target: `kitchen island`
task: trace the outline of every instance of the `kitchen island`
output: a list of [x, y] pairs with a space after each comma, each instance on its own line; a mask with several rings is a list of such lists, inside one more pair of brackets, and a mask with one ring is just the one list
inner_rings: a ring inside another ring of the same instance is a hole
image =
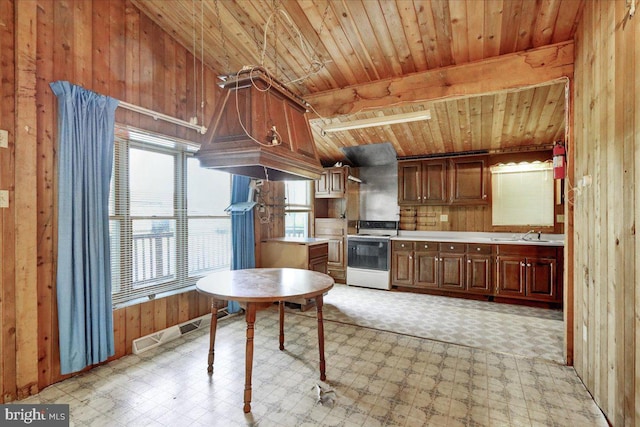
[[[261, 241], [261, 261], [260, 266], [264, 268], [295, 268], [316, 271], [326, 274], [328, 273], [328, 248], [329, 240], [327, 239], [308, 237], [279, 237], [267, 239]], [[307, 309], [314, 305], [315, 301], [310, 298], [299, 298], [297, 299], [290, 299], [286, 302], [299, 305], [302, 311]]]

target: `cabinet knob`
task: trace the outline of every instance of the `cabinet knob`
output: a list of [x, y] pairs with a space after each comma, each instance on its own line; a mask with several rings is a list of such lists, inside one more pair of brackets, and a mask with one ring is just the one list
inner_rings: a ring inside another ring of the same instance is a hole
[[531, 264], [529, 263], [527, 263], [527, 267], [531, 267]]
[[521, 261], [520, 266], [524, 267], [526, 265], [524, 264], [526, 263], [522, 262]]
[[454, 246], [450, 246], [450, 249], [453, 250], [454, 248]]
[[467, 263], [471, 264], [469, 263], [473, 262], [471, 260], [467, 260]]
[[414, 258], [411, 256], [409, 256], [409, 260], [412, 260]]
[[475, 249], [478, 251], [481, 251], [481, 248], [479, 247]]

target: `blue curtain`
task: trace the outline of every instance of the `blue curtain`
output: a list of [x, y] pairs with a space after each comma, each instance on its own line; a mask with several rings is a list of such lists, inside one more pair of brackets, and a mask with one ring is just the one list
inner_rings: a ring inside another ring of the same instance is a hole
[[58, 229], [57, 294], [61, 374], [79, 371], [85, 367], [105, 360], [114, 353], [113, 319], [112, 310], [108, 202], [113, 159], [113, 146], [115, 115], [118, 100], [91, 92], [65, 81], [59, 81], [49, 84], [58, 101]]
[[[255, 247], [254, 224], [254, 216], [253, 209], [243, 213], [231, 213], [232, 237], [232, 270], [246, 269], [255, 267]], [[245, 176], [233, 175], [232, 180], [231, 204], [247, 201], [249, 195], [250, 185], [250, 178]], [[239, 304], [233, 301], [229, 301], [228, 306], [228, 310], [231, 314], [240, 310]]]

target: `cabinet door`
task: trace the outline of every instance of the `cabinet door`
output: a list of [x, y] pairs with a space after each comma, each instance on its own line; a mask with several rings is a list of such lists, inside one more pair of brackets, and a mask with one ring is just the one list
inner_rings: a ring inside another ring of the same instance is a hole
[[500, 296], [511, 297], [525, 297], [525, 280], [526, 268], [525, 259], [519, 256], [513, 256], [505, 255], [503, 256], [497, 256], [497, 263], [498, 267], [497, 294]]
[[527, 269], [526, 294], [528, 298], [539, 300], [557, 300], [556, 281], [556, 260], [548, 258], [526, 258]]
[[423, 204], [434, 205], [439, 205], [448, 204], [447, 183], [447, 161], [443, 159], [441, 160], [436, 160], [424, 161], [422, 167], [422, 178], [421, 185], [422, 193], [421, 201]]
[[328, 257], [327, 262], [329, 267], [344, 268], [344, 238], [337, 238], [333, 237], [329, 238], [328, 247]]
[[415, 251], [415, 285], [419, 287], [430, 288], [439, 288], [438, 275], [438, 252], [432, 251]]
[[469, 205], [470, 204], [488, 204], [489, 200], [488, 193], [488, 171], [485, 162], [485, 157], [478, 158], [476, 157], [463, 158], [450, 159], [451, 195], [451, 204]]
[[470, 292], [482, 294], [490, 294], [492, 291], [492, 256], [467, 254], [466, 273], [466, 289]]
[[330, 169], [329, 172], [329, 194], [333, 196], [340, 197], [344, 196], [345, 192], [345, 171], [342, 169]]
[[315, 181], [315, 197], [321, 197], [329, 195], [329, 175], [328, 170], [322, 173], [319, 179]]
[[465, 288], [464, 262], [465, 256], [462, 254], [444, 253], [440, 252], [439, 257], [440, 281], [440, 285], [442, 289], [464, 290]]
[[328, 257], [324, 256], [326, 257], [319, 257], [313, 258], [309, 260], [309, 265], [308, 269], [314, 271], [320, 272], [326, 274], [327, 274], [328, 270]]
[[396, 286], [409, 286], [413, 285], [414, 276], [413, 259], [413, 252], [411, 251], [397, 250], [399, 251], [393, 251], [392, 256], [392, 284]]
[[413, 161], [411, 162], [400, 162], [398, 165], [398, 205], [412, 205], [419, 204], [421, 200], [421, 176], [422, 161]]

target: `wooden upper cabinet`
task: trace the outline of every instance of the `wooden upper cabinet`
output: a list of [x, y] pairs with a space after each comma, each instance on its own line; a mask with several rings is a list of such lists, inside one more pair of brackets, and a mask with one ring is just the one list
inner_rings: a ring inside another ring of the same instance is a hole
[[489, 182], [487, 163], [487, 156], [465, 156], [467, 157], [445, 158], [422, 160], [400, 161], [398, 165], [398, 205], [467, 205], [488, 204], [490, 199], [488, 190]]
[[422, 166], [422, 203], [430, 205], [439, 205], [447, 203], [447, 164], [446, 160], [432, 160], [430, 161], [425, 161]]
[[315, 181], [315, 198], [340, 198], [345, 197], [346, 191], [346, 182], [348, 171], [343, 167], [337, 167], [335, 168], [329, 168], [325, 170], [320, 178]]
[[451, 204], [461, 205], [478, 204], [485, 204], [489, 202], [488, 187], [488, 169], [486, 163], [487, 157], [464, 157], [458, 158], [450, 159], [450, 174], [451, 178], [450, 197]]
[[411, 205], [421, 203], [422, 167], [422, 161], [412, 161], [408, 162], [398, 162], [398, 203], [401, 205]]
[[399, 205], [413, 205], [418, 204], [441, 205], [447, 203], [447, 160], [438, 160], [401, 162], [399, 164], [398, 181], [399, 185], [398, 191]]

